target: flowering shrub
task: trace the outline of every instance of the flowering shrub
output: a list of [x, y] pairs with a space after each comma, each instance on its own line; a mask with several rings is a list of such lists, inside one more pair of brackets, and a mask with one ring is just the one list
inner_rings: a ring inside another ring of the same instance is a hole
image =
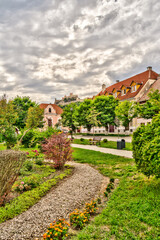
[[97, 209], [98, 210], [97, 206], [97, 202], [95, 201], [91, 201], [90, 203], [86, 203], [85, 205], [85, 209], [87, 213], [89, 213], [91, 215], [95, 213], [96, 213]]
[[20, 169], [21, 168], [24, 161], [25, 161], [26, 155], [25, 153], [19, 151], [7, 150], [3, 150], [5, 151], [0, 151], [0, 207], [3, 203], [4, 204], [6, 198], [9, 193], [11, 192], [12, 186], [16, 180], [18, 176]]
[[46, 143], [44, 144], [42, 144], [42, 148], [45, 156], [46, 156], [47, 159], [53, 160], [54, 164], [54, 167], [59, 169], [63, 168], [64, 165], [66, 161], [68, 161], [72, 160], [72, 150], [70, 146], [70, 139], [67, 138], [66, 134], [62, 133], [60, 134], [56, 134], [52, 135], [49, 139], [46, 139]]
[[69, 223], [66, 222], [65, 219], [60, 219], [56, 222], [50, 223], [50, 227], [48, 229], [46, 233], [44, 233], [43, 238], [43, 239], [48, 240], [60, 240], [64, 239], [63, 240], [68, 236], [67, 234], [68, 230], [68, 226], [70, 226]]
[[30, 187], [29, 185], [24, 183], [25, 182], [21, 182], [20, 184], [15, 186], [15, 191], [22, 193], [23, 192], [31, 189], [31, 185]]
[[70, 214], [70, 221], [71, 225], [75, 226], [74, 227], [82, 229], [85, 225], [85, 224], [89, 222], [90, 214], [86, 211], [81, 211], [77, 209], [76, 209], [71, 213]]

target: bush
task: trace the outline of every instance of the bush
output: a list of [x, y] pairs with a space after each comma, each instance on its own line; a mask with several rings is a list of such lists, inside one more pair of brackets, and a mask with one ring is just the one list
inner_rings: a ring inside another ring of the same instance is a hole
[[160, 156], [159, 152], [160, 146], [160, 114], [158, 114], [154, 119], [153, 117], [152, 123], [145, 126], [142, 126], [137, 129], [133, 134], [133, 138], [132, 142], [133, 148], [133, 155], [138, 169], [148, 177], [152, 175], [157, 176], [155, 177], [160, 178]]
[[85, 206], [85, 208], [86, 212], [90, 214], [90, 215], [95, 214], [98, 209], [97, 206], [97, 202], [95, 201], [91, 201], [90, 203], [86, 203]]
[[[31, 130], [29, 131], [25, 134], [25, 135], [22, 140], [22, 146], [23, 144], [25, 148], [34, 147], [36, 146], [36, 143], [32, 141], [32, 140], [34, 136], [34, 132], [35, 131]], [[21, 138], [21, 136], [18, 137]]]
[[71, 140], [67, 138], [67, 136], [63, 133], [59, 134], [55, 134], [53, 135], [48, 139], [46, 139], [46, 144], [44, 144], [43, 143], [42, 148], [47, 159], [52, 160], [54, 163], [54, 167], [59, 169], [63, 168], [64, 164], [68, 161], [72, 160], [72, 150], [70, 146], [70, 144]]
[[82, 229], [85, 225], [85, 224], [89, 222], [90, 215], [85, 211], [81, 211], [77, 209], [76, 209], [68, 216], [70, 216], [70, 220], [71, 226], [72, 224], [75, 228]]
[[41, 158], [37, 158], [35, 161], [36, 164], [41, 166], [42, 164], [43, 166], [43, 159]]
[[23, 169], [26, 171], [31, 171], [33, 168], [33, 162], [28, 160], [26, 160], [23, 165]]
[[43, 239], [48, 240], [52, 240], [54, 239], [59, 240], [66, 239], [68, 230], [69, 229], [68, 226], [70, 226], [68, 222], [65, 221], [65, 219], [59, 219], [56, 223], [55, 221], [49, 225], [51, 226], [49, 227], [48, 227], [47, 231], [44, 235], [43, 233]]
[[80, 138], [80, 141], [83, 142], [84, 142], [85, 139], [84, 138]]
[[107, 139], [103, 139], [103, 142], [106, 143], [109, 141]]
[[3, 150], [5, 151], [0, 151], [0, 207], [3, 203], [4, 204], [6, 198], [9, 193], [11, 192], [12, 186], [16, 180], [18, 176], [20, 169], [26, 158], [26, 154], [24, 152], [9, 150]]

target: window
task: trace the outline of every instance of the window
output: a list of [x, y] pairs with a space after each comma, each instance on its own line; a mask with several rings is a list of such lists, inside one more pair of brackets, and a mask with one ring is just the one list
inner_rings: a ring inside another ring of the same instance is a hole
[[113, 93], [114, 97], [116, 98], [117, 96], [117, 92]]
[[49, 113], [51, 113], [51, 108], [49, 108]]
[[126, 93], [126, 89], [124, 89], [123, 88], [122, 93], [121, 95], [125, 95]]
[[135, 92], [136, 90], [136, 85], [135, 85], [131, 87], [131, 92]]

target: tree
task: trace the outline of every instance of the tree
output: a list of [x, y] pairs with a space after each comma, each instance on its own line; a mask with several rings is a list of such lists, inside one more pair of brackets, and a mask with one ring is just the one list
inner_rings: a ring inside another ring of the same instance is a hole
[[30, 107], [33, 107], [37, 104], [28, 97], [27, 96], [23, 97], [17, 96], [13, 101], [15, 111], [18, 113], [18, 117], [15, 123], [16, 127], [19, 127], [17, 128], [21, 129], [25, 128], [26, 124], [26, 120], [28, 111]]
[[90, 99], [85, 99], [80, 105], [77, 109], [75, 113], [75, 116], [79, 125], [80, 126], [84, 126], [82, 127], [87, 128], [88, 131], [90, 131], [92, 127], [92, 125], [89, 118], [88, 117], [88, 116], [90, 112], [90, 110], [92, 106], [93, 101]]
[[66, 127], [69, 127], [71, 131], [71, 136], [74, 131], [75, 131], [78, 124], [76, 121], [75, 113], [77, 106], [75, 103], [70, 103], [72, 104], [68, 104], [63, 111], [62, 116], [61, 114], [62, 120], [62, 125]]
[[17, 139], [15, 128], [15, 123], [18, 117], [17, 113], [15, 112], [13, 102], [11, 101], [6, 102], [8, 101], [4, 95], [0, 101], [0, 133], [2, 134], [5, 141], [8, 149], [12, 147], [16, 143]]
[[27, 132], [34, 128], [38, 128], [36, 127], [42, 128], [43, 126], [43, 119], [44, 115], [43, 117], [44, 110], [39, 107], [40, 106], [35, 105], [34, 107], [30, 107], [28, 110], [26, 121], [26, 128], [27, 128], [24, 132], [18, 144], [19, 145], [20, 145], [24, 137]]
[[108, 125], [115, 125], [115, 108], [118, 104], [118, 100], [116, 99], [112, 96], [103, 96], [105, 95], [96, 97], [94, 101], [93, 100], [93, 105], [94, 105], [97, 112], [100, 113], [97, 117], [98, 121], [100, 122], [99, 126], [104, 126], [108, 131]]
[[[89, 111], [87, 117], [86, 116], [87, 121], [90, 125], [92, 127], [98, 126], [100, 123], [98, 119], [98, 115], [101, 114], [97, 112], [94, 106], [92, 106]], [[94, 135], [94, 132], [93, 133]]]
[[118, 118], [121, 122], [123, 126], [127, 129], [129, 127], [129, 123], [133, 120], [132, 119], [136, 117], [138, 113], [137, 110], [137, 104], [134, 102], [130, 102], [126, 100], [127, 101], [120, 102], [118, 106], [115, 109], [115, 113]]
[[147, 119], [153, 118], [155, 115], [159, 113], [160, 109], [160, 94], [158, 90], [153, 90], [148, 94], [149, 98], [144, 104], [140, 106], [139, 113], [140, 111], [140, 116]]

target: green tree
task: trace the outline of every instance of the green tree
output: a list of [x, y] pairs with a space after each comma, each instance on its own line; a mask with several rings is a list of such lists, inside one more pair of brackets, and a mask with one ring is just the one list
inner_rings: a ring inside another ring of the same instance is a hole
[[76, 129], [78, 124], [76, 121], [75, 110], [76, 112], [77, 106], [75, 103], [70, 103], [72, 104], [68, 104], [63, 111], [62, 116], [61, 114], [62, 120], [62, 125], [65, 127], [69, 127], [71, 132], [71, 137], [73, 133]]
[[97, 118], [99, 122], [99, 126], [104, 126], [108, 131], [108, 125], [115, 125], [115, 109], [118, 104], [118, 100], [116, 99], [112, 96], [99, 96], [94, 99], [93, 104], [94, 105], [97, 112], [100, 113], [97, 117]]
[[18, 97], [14, 98], [13, 102], [15, 111], [18, 113], [18, 117], [15, 123], [16, 127], [19, 127], [17, 128], [21, 129], [25, 128], [26, 124], [27, 114], [30, 107], [33, 107], [37, 104], [28, 97], [27, 96], [23, 97], [17, 96]]
[[139, 113], [140, 111], [140, 116], [147, 119], [153, 118], [155, 115], [159, 113], [160, 109], [160, 94], [158, 90], [153, 90], [148, 94], [149, 98], [144, 104], [140, 106]]
[[15, 112], [13, 102], [11, 101], [6, 102], [8, 101], [4, 95], [0, 101], [0, 133], [2, 134], [5, 141], [8, 149], [10, 148], [16, 143], [17, 139], [15, 128], [15, 123], [18, 117], [17, 113]]
[[87, 122], [91, 125], [89, 126], [93, 127], [93, 136], [94, 134], [94, 127], [100, 125], [100, 121], [98, 119], [98, 115], [102, 114], [100, 112], [98, 113], [93, 105], [89, 110], [88, 113], [87, 118], [86, 116]]
[[75, 113], [75, 116], [79, 125], [80, 126], [84, 126], [82, 127], [87, 128], [88, 131], [90, 131], [92, 127], [92, 125], [88, 117], [88, 116], [90, 112], [90, 110], [92, 106], [93, 101], [90, 99], [85, 99], [80, 105], [77, 109]]
[[126, 100], [127, 101], [119, 102], [119, 104], [115, 109], [115, 113], [117, 117], [121, 122], [123, 126], [127, 129], [129, 127], [129, 123], [133, 120], [132, 119], [136, 117], [138, 113], [137, 108], [137, 104], [134, 102], [130, 102]]
[[41, 128], [43, 127], [43, 123], [44, 111], [43, 109], [40, 109], [40, 107], [36, 105], [34, 107], [30, 107], [28, 110], [26, 121], [26, 129], [23, 134], [18, 144], [19, 145], [20, 145], [24, 137], [27, 132], [34, 128], [38, 128], [37, 127]]

